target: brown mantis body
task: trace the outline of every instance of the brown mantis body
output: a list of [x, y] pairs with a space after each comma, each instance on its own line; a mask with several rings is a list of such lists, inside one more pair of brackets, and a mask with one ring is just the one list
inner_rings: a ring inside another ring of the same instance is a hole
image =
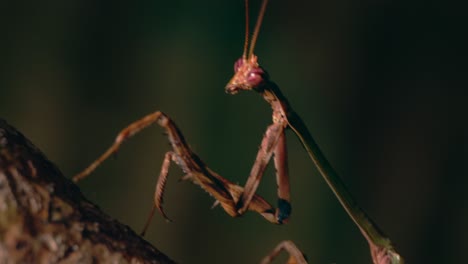
[[[185, 173], [183, 179], [190, 180], [212, 195], [227, 213], [233, 217], [241, 215], [248, 210], [257, 212], [270, 222], [280, 224], [287, 221], [291, 212], [289, 186], [285, 132], [288, 128], [293, 130], [303, 145], [318, 170], [334, 193], [345, 210], [358, 227], [369, 244], [374, 264], [392, 264], [403, 263], [403, 260], [393, 248], [389, 239], [384, 236], [370, 219], [354, 201], [343, 183], [325, 157], [313, 139], [308, 129], [300, 118], [292, 109], [277, 85], [269, 79], [268, 74], [258, 63], [253, 51], [268, 0], [264, 0], [251, 42], [249, 51], [247, 54], [248, 38], [248, 7], [247, 9], [246, 38], [243, 55], [234, 65], [235, 74], [226, 87], [226, 92], [232, 94], [245, 90], [253, 90], [259, 93], [272, 107], [272, 118], [273, 122], [267, 129], [251, 171], [244, 188], [230, 182], [209, 169], [197, 155], [190, 149], [178, 128], [166, 115], [159, 111], [149, 115], [133, 123], [119, 133], [113, 145], [84, 171], [74, 177], [75, 182], [88, 175], [107, 158], [118, 150], [123, 141], [156, 122], [166, 130], [173, 150], [166, 153], [156, 187], [153, 210], [144, 228], [144, 234], [156, 207], [167, 220], [168, 219], [162, 207], [163, 195], [170, 161], [174, 161]], [[272, 156], [277, 170], [278, 196], [278, 207], [276, 210], [262, 198], [255, 194], [266, 167]], [[281, 250], [286, 250], [291, 254], [290, 263], [306, 263], [303, 255], [292, 242], [283, 242], [261, 263], [267, 263]]]

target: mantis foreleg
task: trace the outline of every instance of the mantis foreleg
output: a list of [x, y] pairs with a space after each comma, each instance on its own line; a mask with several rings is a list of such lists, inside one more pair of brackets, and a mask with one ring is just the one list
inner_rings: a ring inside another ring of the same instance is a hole
[[[175, 162], [182, 170], [186, 174], [182, 179], [190, 181], [198, 185], [216, 199], [226, 212], [233, 217], [239, 216], [237, 204], [241, 196], [245, 192], [243, 188], [227, 180], [208, 168], [198, 156], [191, 150], [177, 126], [168, 116], [161, 112], [157, 111], [142, 118], [134, 122], [122, 130], [117, 136], [115, 141], [110, 148], [82, 172], [72, 178], [76, 182], [86, 177], [98, 167], [103, 162], [113, 154], [117, 152], [123, 142], [137, 133], [155, 123], [157, 123], [165, 129], [173, 150], [166, 153], [155, 189], [153, 208], [142, 232], [144, 234], [156, 209], [158, 209], [165, 219], [169, 220], [162, 207], [166, 181], [171, 160]], [[250, 199], [247, 209], [259, 213], [267, 220], [273, 223], [281, 224], [275, 214], [275, 209], [262, 198], [253, 192]], [[268, 135], [273, 135], [264, 140], [268, 157], [265, 157], [266, 162], [257, 165], [258, 170], [262, 172], [275, 149], [282, 145], [277, 143], [281, 136], [282, 129], [273, 124], [267, 132]]]
[[288, 219], [291, 211], [290, 200], [289, 181], [287, 159], [286, 139], [283, 125], [279, 123], [274, 123], [267, 128], [264, 136], [254, 164], [249, 177], [244, 187], [244, 191], [238, 203], [239, 213], [241, 214], [246, 211], [257, 189], [263, 175], [266, 167], [273, 154], [274, 156], [274, 163], [276, 170], [276, 178], [278, 186], [278, 208], [276, 214], [277, 223], [283, 223], [283, 221]]

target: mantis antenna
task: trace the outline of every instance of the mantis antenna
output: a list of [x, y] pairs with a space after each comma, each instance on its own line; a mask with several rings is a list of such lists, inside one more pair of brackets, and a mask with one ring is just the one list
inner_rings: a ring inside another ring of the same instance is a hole
[[[245, 0], [246, 20], [245, 38], [244, 47], [243, 58], [245, 59], [250, 58], [253, 54], [256, 42], [260, 29], [268, 2], [268, 0], [263, 0], [262, 4], [252, 36], [249, 47], [249, 0]], [[247, 53], [247, 49], [249, 49], [248, 54]]]
[[247, 59], [247, 52], [249, 40], [249, 4], [249, 0], [245, 0], [245, 37], [243, 53], [242, 57], [243, 59]]

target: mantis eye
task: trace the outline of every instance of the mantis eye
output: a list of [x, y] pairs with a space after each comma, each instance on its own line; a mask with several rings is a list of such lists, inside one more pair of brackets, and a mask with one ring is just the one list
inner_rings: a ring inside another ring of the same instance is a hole
[[253, 87], [258, 87], [264, 80], [265, 82], [264, 74], [266, 73], [260, 68], [255, 68], [248, 74], [247, 78], [247, 82]]
[[262, 78], [260, 74], [256, 73], [253, 72], [249, 74], [247, 79], [249, 83], [257, 83], [261, 82]]
[[237, 60], [234, 65], [234, 71], [235, 73], [238, 72], [239, 69], [243, 66], [244, 62], [245, 61], [241, 58]]

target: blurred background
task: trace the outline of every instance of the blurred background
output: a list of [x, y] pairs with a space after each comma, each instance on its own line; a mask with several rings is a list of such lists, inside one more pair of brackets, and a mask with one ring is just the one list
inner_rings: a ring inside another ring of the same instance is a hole
[[[461, 263], [466, 258], [468, 229], [467, 185], [468, 127], [466, 120], [466, 25], [465, 10], [448, 1], [270, 1], [256, 49], [261, 62], [304, 120], [324, 152], [346, 183], [358, 202], [391, 238], [408, 263]], [[212, 169], [234, 182], [244, 185], [266, 126], [271, 122], [270, 107], [256, 93], [242, 93], [233, 97], [224, 93], [224, 87], [233, 72], [233, 63], [242, 53], [244, 26], [244, 1], [158, 1], [51, 0], [47, 1], [1, 1], [0, 6], [0, 116], [23, 132], [70, 178], [106, 150], [122, 127], [151, 112], [161, 109], [174, 119], [193, 148]], [[179, 263], [256, 263], [281, 240], [292, 239], [308, 256], [310, 263], [371, 263], [367, 244], [317, 172], [295, 136], [288, 132], [293, 211], [290, 223], [284, 226], [271, 225], [252, 212], [233, 220], [219, 208], [209, 210], [213, 200], [197, 187], [187, 182], [177, 183], [183, 173], [175, 166], [171, 167], [164, 208], [175, 223], [167, 223], [157, 214], [145, 239]], [[89, 178], [80, 183], [83, 193], [106, 212], [139, 232], [151, 207], [155, 183], [164, 154], [170, 149], [161, 129], [155, 126], [143, 132], [123, 146], [117, 157], [106, 162]], [[257, 193], [276, 204], [276, 190], [273, 170], [270, 165]], [[260, 1], [252, 1], [252, 18], [256, 17]]]

